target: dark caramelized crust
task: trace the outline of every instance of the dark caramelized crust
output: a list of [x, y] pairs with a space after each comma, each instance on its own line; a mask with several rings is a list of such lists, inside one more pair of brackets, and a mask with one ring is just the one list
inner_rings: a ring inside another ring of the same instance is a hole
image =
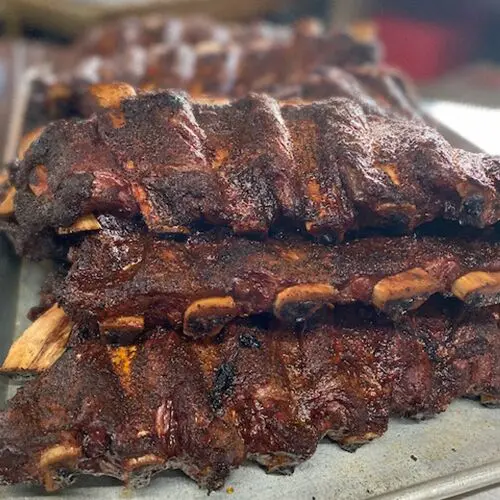
[[70, 483], [76, 473], [114, 476], [133, 485], [146, 485], [153, 474], [168, 468], [179, 468], [209, 490], [220, 487], [232, 468], [239, 466], [246, 458], [257, 461], [270, 471], [288, 471], [312, 455], [319, 440], [325, 435], [350, 450], [385, 433], [389, 416], [428, 417], [444, 410], [455, 397], [486, 395], [489, 402], [500, 396], [500, 338], [496, 315], [486, 311], [460, 316], [435, 311], [409, 318], [402, 326], [395, 327], [367, 311], [357, 309], [302, 334], [283, 329], [259, 327], [248, 323], [235, 323], [213, 342], [187, 342], [173, 332], [156, 331], [142, 346], [115, 347], [84, 343], [68, 351], [51, 369], [21, 389], [0, 417], [0, 483], [42, 483], [50, 491]]
[[193, 223], [201, 221], [230, 226], [235, 232], [266, 234], [275, 223], [286, 219], [314, 235], [341, 239], [347, 231], [358, 228], [387, 227], [408, 231], [425, 222], [441, 217], [479, 228], [495, 224], [500, 216], [499, 186], [500, 180], [500, 162], [498, 158], [454, 149], [435, 131], [419, 122], [365, 114], [358, 104], [339, 98], [305, 105], [281, 104], [267, 96], [253, 94], [227, 105], [194, 104], [183, 93], [167, 91], [127, 98], [88, 120], [52, 123], [33, 144], [20, 164], [17, 178], [16, 217], [28, 237], [45, 229], [71, 225], [77, 218], [89, 214], [112, 214], [130, 218], [140, 214], [151, 231], [162, 233], [188, 233]]
[[[121, 61], [91, 60], [83, 62], [75, 74], [63, 76], [47, 75], [40, 77], [32, 83], [29, 107], [26, 118], [28, 129], [60, 118], [88, 117], [99, 109], [92, 97], [93, 84], [98, 83], [110, 83], [121, 80], [134, 84], [142, 91], [155, 89], [178, 88], [188, 89], [191, 94], [199, 100], [214, 100], [240, 97], [249, 91], [265, 92], [273, 97], [287, 101], [304, 101], [309, 102], [334, 97], [347, 97], [360, 104], [368, 114], [395, 114], [419, 119], [420, 113], [414, 91], [405, 79], [396, 71], [388, 67], [366, 66], [344, 68], [327, 66], [292, 72], [283, 55], [273, 54], [270, 49], [255, 57], [255, 61], [247, 54], [236, 48], [210, 48], [206, 53], [189, 55], [190, 48], [181, 47], [161, 50], [157, 48], [153, 53], [138, 57], [137, 53], [128, 55], [126, 63]], [[140, 64], [144, 57], [148, 60]], [[193, 61], [189, 66], [185, 61]]]
[[[194, 337], [217, 334], [232, 317], [272, 311], [281, 319], [292, 323], [305, 320], [323, 306], [356, 302], [372, 304], [395, 317], [419, 307], [433, 294], [455, 295], [472, 306], [490, 305], [500, 302], [500, 245], [492, 241], [408, 237], [364, 239], [338, 246], [326, 246], [296, 239], [257, 241], [211, 233], [193, 235], [184, 242], [160, 239], [154, 236], [116, 229], [104, 229], [94, 235], [88, 236], [79, 248], [74, 248], [70, 255], [72, 263], [69, 273], [57, 296], [59, 302], [72, 319], [89, 324], [98, 322], [102, 330], [112, 320], [143, 317], [142, 331], [145, 325], [159, 325], [167, 323], [178, 328], [184, 322], [184, 333]], [[482, 273], [490, 282], [486, 283], [477, 278]], [[115, 329], [126, 328], [121, 322]]]

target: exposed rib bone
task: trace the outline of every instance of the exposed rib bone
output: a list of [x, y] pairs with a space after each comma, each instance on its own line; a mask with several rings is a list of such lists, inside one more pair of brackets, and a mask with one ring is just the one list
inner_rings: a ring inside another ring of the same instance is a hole
[[136, 91], [131, 85], [124, 83], [113, 83], [111, 84], [94, 84], [89, 88], [89, 92], [96, 100], [99, 106], [104, 109], [115, 109], [119, 108], [123, 100], [132, 97], [136, 95]]
[[60, 235], [99, 230], [101, 229], [101, 225], [95, 216], [91, 214], [80, 217], [78, 220], [77, 220], [71, 225], [67, 227], [59, 227], [57, 231]]
[[399, 274], [383, 279], [376, 284], [373, 291], [373, 304], [379, 309], [392, 315], [397, 315], [417, 308], [433, 294], [441, 290], [441, 284], [427, 272], [423, 269], [419, 268], [415, 268]]
[[58, 305], [54, 305], [35, 321], [13, 344], [0, 370], [3, 373], [13, 374], [34, 373], [39, 373], [50, 367], [64, 352], [73, 324]]
[[500, 408], [500, 394], [496, 395], [488, 394], [483, 394], [480, 396], [480, 400], [481, 404], [487, 407], [494, 408]]
[[111, 338], [116, 335], [124, 343], [135, 340], [135, 339], [144, 329], [144, 316], [122, 316], [120, 317], [112, 317], [100, 322], [99, 323], [99, 330], [101, 334]]
[[326, 305], [333, 305], [338, 295], [338, 291], [332, 286], [328, 284], [319, 284], [314, 283], [310, 284], [303, 284], [290, 287], [282, 291], [278, 294], [274, 303], [274, 312], [277, 317], [287, 322], [292, 323], [305, 320], [311, 316], [321, 308]]
[[17, 152], [17, 158], [20, 160], [24, 159], [26, 153], [34, 141], [38, 139], [46, 127], [39, 127], [24, 135], [21, 140]]
[[14, 201], [16, 193], [16, 189], [11, 186], [7, 190], [3, 199], [0, 203], [0, 216], [9, 216], [13, 215], [15, 210], [15, 206]]
[[82, 450], [80, 446], [65, 444], [59, 444], [61, 445], [56, 445], [42, 452], [39, 463], [40, 470], [43, 480], [43, 484], [47, 492], [51, 492], [55, 491], [61, 487], [60, 482], [57, 477], [56, 466], [63, 467], [70, 469], [76, 465], [78, 459], [81, 455]]
[[233, 298], [229, 296], [223, 297], [214, 297], [201, 299], [196, 301], [189, 305], [185, 312], [183, 325], [185, 334], [194, 338], [205, 336], [211, 337], [217, 335], [228, 322], [237, 315], [238, 310], [235, 302]]
[[497, 303], [500, 292], [500, 272], [492, 272], [476, 271], [461, 277], [453, 283], [452, 288], [453, 294], [468, 304], [475, 306], [487, 306]]

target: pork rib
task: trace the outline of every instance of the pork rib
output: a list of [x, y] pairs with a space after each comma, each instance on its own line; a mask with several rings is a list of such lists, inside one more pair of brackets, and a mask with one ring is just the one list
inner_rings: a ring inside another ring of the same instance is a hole
[[[182, 88], [197, 96], [205, 93], [222, 96], [237, 96], [252, 90], [266, 90], [269, 85], [299, 83], [312, 71], [322, 65], [347, 68], [377, 64], [380, 60], [378, 43], [373, 39], [361, 40], [347, 33], [331, 33], [324, 30], [320, 23], [313, 20], [304, 20], [292, 28], [258, 23], [254, 25], [220, 25], [208, 19], [154, 19], [156, 37], [151, 37], [150, 22], [144, 24], [133, 19], [106, 27], [101, 34], [92, 33], [90, 39], [73, 48], [75, 65], [69, 70], [56, 64], [54, 69], [40, 71], [33, 83], [26, 119], [32, 128], [52, 120], [74, 116], [84, 116], [91, 110], [86, 106], [85, 91], [89, 84], [123, 81], [145, 89], [166, 88]], [[415, 107], [399, 106], [397, 95], [403, 95], [404, 105], [409, 102], [409, 93], [390, 85], [383, 87], [386, 81], [397, 81], [390, 71], [379, 69], [382, 75], [366, 86], [367, 90], [377, 87], [382, 96], [381, 102], [388, 100], [401, 111], [415, 114]], [[360, 85], [349, 69], [340, 80], [334, 79], [331, 85], [331, 97], [354, 80], [355, 87]], [[152, 38], [158, 38], [158, 43], [152, 43]]]
[[362, 227], [395, 227], [401, 230], [410, 230], [427, 221], [444, 218], [479, 227], [495, 224], [500, 218], [500, 162], [498, 158], [453, 149], [437, 132], [421, 123], [365, 114], [357, 104], [341, 98], [305, 105], [282, 105], [267, 96], [253, 94], [227, 105], [194, 104], [183, 93], [167, 91], [133, 97], [134, 90], [123, 83], [100, 89], [100, 104], [109, 108], [88, 120], [54, 123], [48, 126], [20, 163], [17, 177], [16, 218], [29, 237], [48, 228], [71, 225], [78, 217], [93, 213], [110, 213], [125, 217], [142, 216], [151, 231], [162, 233], [188, 233], [193, 223], [200, 221], [228, 225], [237, 233], [265, 233], [279, 220], [290, 220], [313, 235], [342, 238], [347, 231]]
[[69, 483], [75, 473], [110, 475], [133, 484], [147, 484], [152, 474], [167, 468], [179, 468], [209, 490], [220, 487], [230, 471], [249, 457], [270, 470], [286, 471], [311, 456], [324, 434], [349, 450], [380, 435], [386, 430], [389, 416], [430, 416], [444, 410], [453, 399], [462, 396], [486, 395], [489, 402], [500, 396], [500, 338], [496, 316], [485, 309], [462, 318], [440, 312], [408, 318], [404, 326], [396, 327], [357, 309], [332, 323], [319, 325], [302, 335], [286, 329], [265, 328], [242, 322], [229, 326], [221, 339], [201, 343], [186, 341], [173, 332], [155, 332], [142, 346], [116, 347], [84, 343], [67, 352], [50, 370], [21, 389], [0, 417], [0, 483], [41, 483], [50, 491]]
[[155, 15], [148, 18], [129, 18], [99, 26], [88, 32], [76, 44], [75, 50], [77, 54], [110, 56], [125, 52], [131, 47], [172, 46], [197, 46], [209, 44], [227, 45], [234, 43], [246, 46], [256, 42], [266, 41], [272, 43], [286, 43], [301, 47], [308, 46], [311, 57], [327, 57], [329, 64], [342, 65], [359, 65], [379, 62], [380, 58], [380, 45], [373, 34], [361, 36], [353, 30], [349, 32], [332, 32], [317, 20], [305, 17], [292, 26], [262, 22], [239, 24], [220, 23], [206, 17], [192, 16], [176, 18], [170, 15], [162, 16]]
[[[247, 77], [237, 84], [218, 66], [207, 60], [207, 65], [213, 69], [213, 76], [203, 64], [203, 58], [197, 58], [199, 68], [182, 77], [170, 74], [176, 66], [166, 61], [157, 61], [160, 55], [155, 53], [150, 63], [159, 66], [153, 79], [145, 68], [146, 75], [134, 77], [124, 70], [124, 65], [118, 62], [116, 71], [110, 69], [109, 61], [103, 60], [93, 66], [89, 75], [88, 63], [79, 70], [87, 76], [76, 74], [70, 78], [56, 75], [44, 75], [32, 83], [29, 106], [26, 119], [29, 128], [37, 127], [51, 121], [64, 118], [91, 116], [99, 107], [91, 95], [95, 82], [105, 83], [120, 80], [130, 82], [141, 88], [151, 89], [176, 87], [187, 88], [197, 100], [227, 100], [241, 95], [250, 90], [262, 92], [284, 101], [299, 100], [309, 102], [335, 97], [344, 97], [354, 100], [369, 114], [398, 114], [419, 119], [419, 109], [414, 92], [399, 73], [388, 67], [353, 67], [346, 69], [334, 67], [321, 67], [309, 73], [293, 77], [282, 76], [280, 81], [276, 81], [279, 64], [271, 59], [268, 63], [270, 76], [260, 83]], [[256, 70], [253, 75], [261, 75], [261, 71]]]
[[[250, 48], [211, 46], [209, 52], [202, 48], [166, 47], [162, 52], [157, 48], [140, 56], [124, 55], [108, 59], [93, 58], [83, 61], [71, 74], [45, 73], [36, 78], [32, 84], [26, 119], [29, 129], [57, 119], [75, 117], [88, 117], [97, 110], [89, 92], [94, 84], [125, 81], [141, 89], [181, 88], [188, 90], [194, 98], [231, 98], [240, 97], [249, 91], [259, 91], [277, 98], [300, 98], [310, 101], [334, 97], [348, 97], [359, 103], [367, 112], [379, 114], [398, 114], [418, 119], [420, 114], [414, 91], [403, 76], [392, 68], [381, 66], [367, 66], [342, 68], [329, 66], [298, 68], [294, 69], [286, 57], [270, 47], [260, 48], [253, 54]], [[194, 61], [187, 68], [180, 63], [186, 59]]]
[[395, 317], [419, 307], [433, 294], [454, 295], [471, 306], [487, 306], [500, 302], [500, 244], [489, 240], [467, 240], [424, 237], [419, 239], [413, 237], [364, 239], [337, 246], [326, 246], [296, 239], [257, 241], [234, 237], [218, 232], [199, 233], [182, 242], [164, 239], [110, 225], [95, 234], [86, 237], [80, 247], [71, 251], [72, 266], [57, 295], [59, 302], [72, 319], [83, 324], [99, 324], [101, 333], [129, 335], [142, 333], [145, 327], [167, 323], [176, 328], [183, 326], [184, 333], [192, 337], [218, 334], [225, 324], [235, 317], [273, 311], [277, 317], [290, 323], [307, 319], [322, 307], [359, 301], [370, 304]]

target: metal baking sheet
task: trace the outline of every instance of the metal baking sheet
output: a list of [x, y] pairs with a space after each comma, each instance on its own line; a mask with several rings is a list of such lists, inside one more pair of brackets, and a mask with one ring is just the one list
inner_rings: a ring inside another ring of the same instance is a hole
[[[321, 442], [313, 458], [298, 467], [292, 476], [267, 475], [257, 465], [250, 463], [233, 472], [222, 490], [212, 493], [210, 498], [261, 499], [281, 498], [298, 499], [361, 499], [376, 498], [411, 500], [447, 498], [500, 483], [500, 411], [484, 408], [474, 401], [462, 400], [454, 403], [448, 411], [430, 420], [418, 423], [406, 420], [392, 420], [387, 434], [350, 455], [328, 441]], [[38, 292], [49, 265], [21, 261], [14, 255], [5, 239], [0, 237], [0, 357], [4, 357], [12, 340], [28, 326], [26, 311], [38, 302]], [[128, 491], [120, 482], [107, 478], [80, 477], [75, 484], [57, 496], [61, 498], [124, 498], [128, 499], [177, 498], [206, 499], [208, 494], [180, 472], [168, 471], [156, 476], [148, 488]], [[29, 86], [20, 89], [16, 107], [17, 111], [11, 122], [15, 130], [11, 131], [6, 157], [11, 159], [22, 128], [22, 115]], [[27, 486], [0, 487], [0, 498], [46, 498], [41, 489]], [[5, 406], [6, 400], [15, 393], [20, 384], [0, 376], [0, 406]], [[477, 149], [450, 131], [439, 127], [450, 142], [465, 149]]]

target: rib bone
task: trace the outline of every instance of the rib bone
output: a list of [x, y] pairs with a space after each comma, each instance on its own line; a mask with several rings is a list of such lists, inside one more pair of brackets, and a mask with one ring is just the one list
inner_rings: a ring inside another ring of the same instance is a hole
[[415, 309], [419, 307], [433, 294], [442, 290], [441, 283], [423, 269], [419, 268], [414, 268], [399, 274], [385, 278], [378, 282], [373, 289], [373, 304], [379, 309], [392, 315], [398, 315], [407, 311]]
[[34, 141], [38, 139], [43, 132], [46, 127], [38, 127], [23, 136], [18, 147], [17, 154], [17, 158], [20, 160], [24, 159], [26, 153], [31, 146]]
[[210, 337], [217, 335], [228, 322], [237, 315], [238, 310], [235, 302], [233, 298], [229, 296], [223, 297], [213, 297], [198, 300], [189, 305], [185, 312], [183, 325], [184, 333], [190, 337], [197, 338], [204, 336]]
[[59, 444], [61, 445], [56, 445], [42, 452], [39, 463], [41, 474], [43, 478], [43, 485], [48, 493], [58, 490], [62, 486], [58, 480], [56, 468], [64, 467], [71, 470], [77, 463], [78, 459], [82, 453], [81, 447], [67, 444]]
[[99, 222], [95, 216], [91, 214], [81, 217], [68, 227], [59, 227], [57, 231], [60, 235], [70, 234], [74, 233], [100, 230], [101, 226]]
[[452, 293], [466, 303], [476, 306], [487, 306], [497, 303], [497, 298], [500, 293], [500, 272], [489, 272], [479, 271], [472, 272], [461, 277], [452, 284]]
[[12, 216], [15, 210], [15, 206], [14, 201], [16, 193], [16, 189], [11, 186], [7, 190], [3, 197], [2, 201], [0, 203], [0, 216]]
[[3, 373], [14, 374], [39, 373], [50, 367], [64, 352], [73, 324], [58, 305], [54, 305], [35, 321], [13, 344], [0, 370]]
[[118, 109], [124, 99], [132, 97], [136, 95], [136, 91], [131, 85], [124, 83], [114, 83], [110, 84], [95, 84], [89, 87], [89, 92], [96, 100], [99, 106], [104, 109]]
[[326, 284], [303, 284], [290, 287], [278, 293], [274, 303], [274, 312], [277, 317], [287, 322], [293, 323], [299, 321], [303, 321], [309, 318], [322, 307], [326, 305], [332, 305], [338, 297], [338, 292], [332, 285]]
[[101, 334], [109, 338], [114, 338], [114, 335], [118, 335], [122, 340], [126, 339], [132, 342], [144, 329], [144, 316], [122, 316], [118, 317], [111, 317], [99, 322], [99, 329]]

